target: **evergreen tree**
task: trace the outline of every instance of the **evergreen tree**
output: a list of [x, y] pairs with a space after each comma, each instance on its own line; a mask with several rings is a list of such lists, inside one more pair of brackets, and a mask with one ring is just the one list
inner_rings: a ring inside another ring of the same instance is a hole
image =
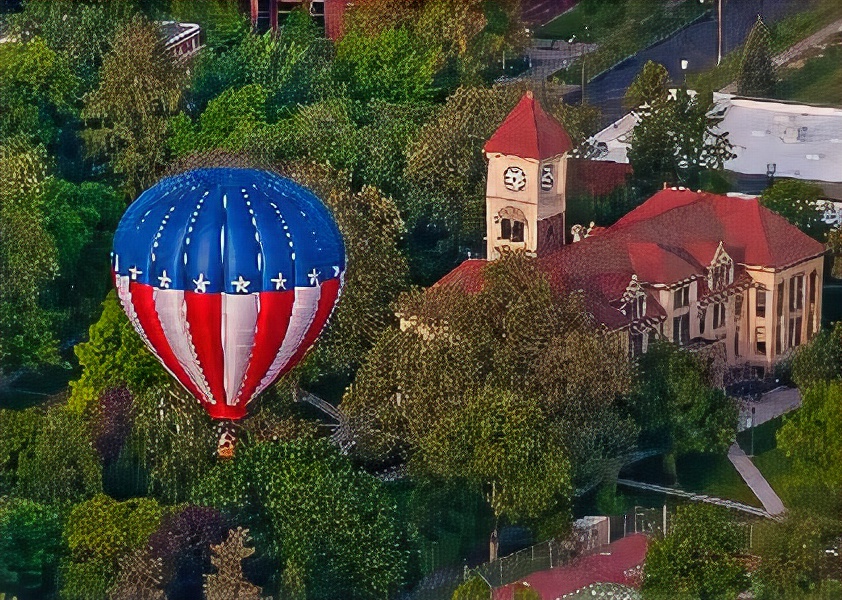
[[772, 59], [772, 53], [770, 39], [770, 32], [759, 16], [750, 33], [745, 45], [738, 81], [738, 93], [743, 96], [758, 97], [770, 97], [774, 92], [777, 80], [775, 69]]
[[110, 600], [166, 600], [167, 596], [161, 587], [163, 566], [161, 558], [155, 558], [151, 556], [148, 548], [139, 548], [119, 561], [121, 568], [114, 586], [110, 591]]
[[218, 571], [214, 574], [208, 574], [205, 578], [205, 600], [226, 600], [234, 598], [242, 600], [260, 600], [261, 588], [250, 583], [243, 575], [242, 560], [254, 554], [255, 550], [244, 545], [248, 540], [248, 529], [239, 528], [229, 531], [228, 537], [222, 544], [210, 546], [213, 552], [211, 559], [213, 565]]

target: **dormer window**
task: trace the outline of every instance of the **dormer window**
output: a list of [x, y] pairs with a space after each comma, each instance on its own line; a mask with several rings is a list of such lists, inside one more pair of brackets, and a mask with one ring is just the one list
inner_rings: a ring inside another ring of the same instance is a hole
[[718, 291], [733, 283], [734, 275], [734, 262], [724, 249], [723, 245], [721, 241], [711, 264], [708, 269], [708, 285], [713, 291]]

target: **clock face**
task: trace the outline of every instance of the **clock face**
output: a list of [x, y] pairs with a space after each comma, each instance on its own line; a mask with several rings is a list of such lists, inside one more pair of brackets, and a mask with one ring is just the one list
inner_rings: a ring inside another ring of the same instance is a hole
[[527, 180], [525, 172], [519, 167], [512, 166], [507, 168], [504, 173], [504, 182], [507, 189], [514, 191], [522, 191], [526, 186]]
[[546, 165], [542, 167], [541, 187], [543, 191], [550, 191], [553, 187], [554, 183], [553, 170], [551, 165]]

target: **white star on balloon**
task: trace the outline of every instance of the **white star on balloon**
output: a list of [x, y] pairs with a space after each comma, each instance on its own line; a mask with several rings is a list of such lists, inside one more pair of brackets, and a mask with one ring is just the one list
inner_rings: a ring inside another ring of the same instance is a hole
[[283, 278], [282, 274], [280, 271], [277, 278], [271, 279], [271, 282], [275, 283], [276, 287], [276, 290], [286, 289], [285, 286], [287, 279]]
[[334, 273], [334, 277], [338, 277], [340, 274], [340, 270], [339, 266], [335, 266], [333, 267]]
[[310, 280], [310, 284], [315, 286], [319, 284], [319, 280], [318, 280], [320, 273], [314, 268], [312, 272], [308, 274], [309, 280]]
[[159, 276], [158, 278], [160, 282], [160, 287], [164, 289], [169, 289], [172, 279], [166, 275], [168, 274], [164, 269], [162, 276]]
[[250, 285], [250, 281], [246, 280], [240, 275], [237, 280], [231, 282], [236, 288], [235, 293], [248, 293], [248, 286]]
[[131, 274], [131, 279], [133, 280], [137, 280], [138, 275], [142, 274], [142, 271], [136, 268], [138, 267], [134, 266], [133, 266], [129, 269], [129, 273]]
[[193, 282], [196, 286], [196, 293], [206, 293], [207, 287], [211, 282], [209, 280], [205, 280], [203, 273], [200, 273], [198, 280], [193, 280]]

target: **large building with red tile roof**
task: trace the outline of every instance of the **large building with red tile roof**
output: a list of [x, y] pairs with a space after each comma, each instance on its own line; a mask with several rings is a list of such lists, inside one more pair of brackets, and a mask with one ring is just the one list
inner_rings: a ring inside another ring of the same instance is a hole
[[[531, 95], [526, 95], [484, 147], [489, 163], [487, 206], [488, 259], [494, 259], [510, 249], [535, 253], [553, 288], [560, 293], [582, 293], [588, 311], [607, 329], [627, 334], [630, 353], [642, 353], [653, 339], [662, 337], [682, 346], [711, 347], [730, 365], [766, 370], [793, 348], [805, 343], [819, 331], [825, 247], [759, 203], [757, 197], [725, 196], [676, 188], [662, 190], [608, 228], [592, 229], [589, 236], [565, 246], [563, 234], [570, 139], [561, 126], [545, 113]], [[435, 285], [455, 285], [472, 294], [483, 289], [485, 260], [467, 260]]]

